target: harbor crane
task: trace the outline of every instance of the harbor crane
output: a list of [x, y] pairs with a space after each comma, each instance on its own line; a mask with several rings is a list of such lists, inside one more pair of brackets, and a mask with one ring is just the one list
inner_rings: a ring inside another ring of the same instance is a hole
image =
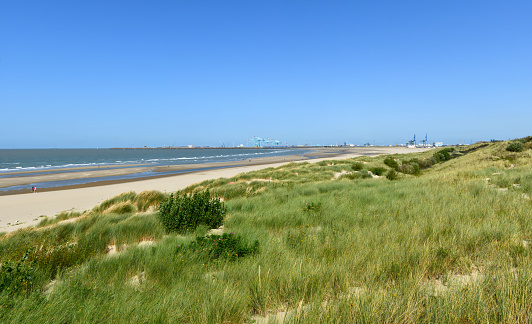
[[412, 140], [408, 141], [407, 145], [411, 145], [415, 147], [417, 144], [416, 140], [416, 136], [414, 133], [414, 138]]
[[427, 133], [425, 137], [421, 142], [423, 143], [423, 145], [422, 143], [423, 147], [427, 146], [428, 141], [427, 138]]

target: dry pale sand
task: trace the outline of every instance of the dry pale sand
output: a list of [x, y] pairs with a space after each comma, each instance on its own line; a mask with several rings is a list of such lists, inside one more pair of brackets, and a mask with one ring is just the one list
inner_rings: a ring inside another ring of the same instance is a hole
[[[92, 208], [104, 200], [124, 192], [133, 191], [139, 192], [147, 190], [157, 190], [163, 192], [174, 192], [195, 183], [210, 179], [224, 177], [231, 177], [240, 173], [257, 170], [268, 167], [277, 167], [290, 161], [280, 161], [274, 159], [261, 161], [257, 159], [248, 165], [219, 169], [206, 170], [150, 179], [86, 187], [80, 187], [72, 189], [0, 196], [0, 231], [9, 232], [28, 226], [37, 224], [40, 220], [40, 216], [54, 216], [62, 211], [84, 211]], [[308, 160], [310, 162], [317, 162], [323, 160], [342, 159], [365, 155], [372, 155], [415, 152], [426, 149], [411, 149], [396, 147], [371, 147], [369, 148], [357, 148], [337, 150], [324, 150], [314, 153], [314, 157], [321, 156], [325, 157]], [[300, 161], [306, 160], [297, 156]], [[244, 164], [239, 161], [239, 165]]]

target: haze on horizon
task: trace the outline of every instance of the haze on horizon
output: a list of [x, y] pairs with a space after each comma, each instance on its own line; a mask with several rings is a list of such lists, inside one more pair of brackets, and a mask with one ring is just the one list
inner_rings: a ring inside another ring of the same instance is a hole
[[467, 1], [425, 2], [282, 1], [252, 2], [239, 1], [143, 2], [95, 0], [90, 2], [48, 1], [11, 1], [0, 3], [0, 105], [1, 109], [0, 148], [98, 147], [183, 145], [212, 146], [244, 144], [254, 136], [268, 137], [292, 144], [368, 143], [379, 145], [406, 143], [415, 133], [418, 139], [428, 134], [429, 142], [468, 143], [483, 140], [517, 138], [530, 135], [532, 91], [532, 21], [530, 17], [532, 3], [528, 1], [497, 2]]

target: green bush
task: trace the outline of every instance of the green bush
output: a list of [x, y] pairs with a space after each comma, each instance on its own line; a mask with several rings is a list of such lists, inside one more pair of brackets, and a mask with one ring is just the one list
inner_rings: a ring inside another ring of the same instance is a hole
[[225, 205], [219, 198], [211, 197], [209, 191], [205, 191], [186, 195], [179, 196], [173, 194], [165, 201], [161, 203], [159, 207], [160, 213], [160, 218], [167, 232], [179, 232], [181, 233], [194, 231], [200, 225], [205, 225], [211, 228], [217, 228], [222, 224], [225, 213]]
[[413, 159], [408, 161], [403, 161], [402, 164], [397, 170], [398, 171], [406, 174], [419, 175], [421, 174], [421, 169], [419, 163], [417, 159]]
[[435, 165], [435, 159], [433, 158], [424, 159], [426, 158], [419, 160], [418, 163], [421, 169], [425, 169], [430, 168], [434, 163]]
[[434, 153], [433, 157], [434, 157], [437, 163], [443, 162], [449, 160], [453, 158], [453, 157], [451, 154], [451, 152], [455, 151], [455, 149], [451, 147], [440, 150], [440, 151]]
[[359, 171], [363, 169], [363, 164], [359, 162], [357, 162], [352, 165], [352, 169], [355, 171]]
[[522, 143], [518, 142], [511, 142], [506, 148], [507, 151], [514, 152], [521, 152], [523, 151], [523, 147]]
[[388, 157], [384, 159], [384, 164], [388, 166], [393, 169], [397, 169], [399, 166], [398, 162], [392, 157]]
[[395, 180], [399, 179], [399, 175], [395, 169], [392, 169], [387, 172], [386, 177], [389, 180]]
[[360, 178], [364, 179], [371, 178], [372, 178], [371, 174], [366, 170], [362, 170], [358, 172], [360, 176]]
[[378, 176], [379, 176], [383, 175], [386, 171], [387, 169], [383, 167], [373, 167], [375, 168], [371, 168], [370, 171], [374, 174]]
[[201, 255], [197, 256], [208, 260], [224, 258], [233, 261], [240, 258], [257, 253], [259, 249], [259, 243], [257, 240], [252, 244], [246, 244], [241, 236], [237, 235], [224, 233], [223, 235], [213, 235], [201, 237], [197, 237], [190, 245], [182, 247], [183, 249], [188, 249]]
[[33, 283], [34, 271], [33, 264], [26, 262], [28, 258], [26, 252], [20, 260], [16, 262], [8, 261], [3, 262], [0, 266], [0, 293], [4, 292], [4, 291], [11, 295], [20, 293], [26, 291], [31, 291], [33, 288]]

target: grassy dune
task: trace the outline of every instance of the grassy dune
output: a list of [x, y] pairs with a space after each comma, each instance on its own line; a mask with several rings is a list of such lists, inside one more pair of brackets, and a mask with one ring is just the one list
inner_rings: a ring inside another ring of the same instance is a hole
[[[508, 141], [457, 148], [452, 158], [423, 169], [419, 175], [399, 174], [399, 180], [390, 181], [384, 176], [390, 168], [384, 164], [385, 156], [313, 163], [294, 163], [239, 175], [233, 178], [211, 180], [186, 188], [182, 193], [206, 190], [224, 199], [227, 210], [223, 231], [239, 235], [246, 242], [259, 241], [258, 253], [230, 259], [209, 259], [192, 244], [209, 230], [201, 227], [191, 234], [166, 234], [154, 207], [167, 197], [157, 192], [127, 193], [111, 199], [82, 214], [61, 214], [58, 218], [44, 221], [36, 229], [25, 229], [0, 237], [0, 322], [45, 322], [246, 323], [327, 323], [388, 322], [421, 323], [530, 322], [532, 314], [532, 151], [526, 138], [523, 152], [507, 152]], [[415, 159], [427, 167], [436, 150], [414, 154], [393, 156], [400, 162]]]

